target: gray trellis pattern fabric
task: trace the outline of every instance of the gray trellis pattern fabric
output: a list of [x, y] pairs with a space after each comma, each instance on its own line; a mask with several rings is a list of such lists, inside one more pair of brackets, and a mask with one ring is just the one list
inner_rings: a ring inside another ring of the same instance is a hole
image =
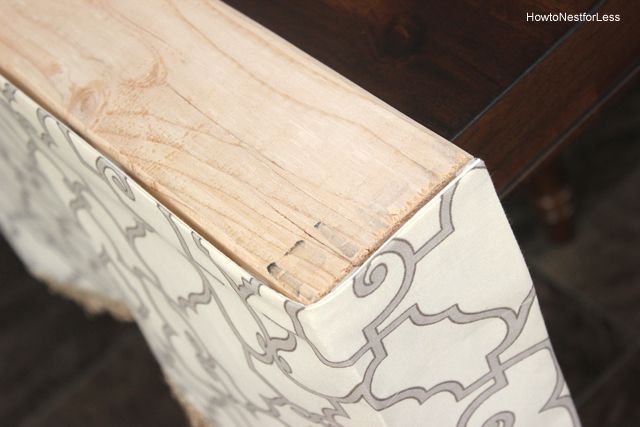
[[531, 281], [483, 163], [475, 160], [361, 266], [319, 302], [305, 306], [287, 299], [254, 279], [156, 201], [119, 168], [5, 80], [0, 77], [0, 176], [2, 180], [0, 227], [32, 272], [127, 304], [170, 381], [195, 409], [217, 426], [495, 426], [579, 426], [576, 412], [549, 342]]

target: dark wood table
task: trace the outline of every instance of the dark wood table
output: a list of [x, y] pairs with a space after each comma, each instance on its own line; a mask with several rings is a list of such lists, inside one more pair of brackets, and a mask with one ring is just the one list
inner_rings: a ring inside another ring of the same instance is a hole
[[[498, 188], [504, 194], [563, 142], [569, 140], [585, 122], [638, 74], [640, 1], [475, 1], [420, 2], [411, 0], [226, 0], [227, 2], [418, 121], [487, 161]], [[71, 302], [47, 295], [45, 287], [29, 277], [6, 244], [0, 239], [0, 272], [6, 283], [0, 290], [0, 312], [13, 322], [0, 322], [0, 348], [12, 357], [13, 369], [0, 380], [0, 419], [10, 426], [28, 418], [31, 426], [61, 425], [110, 425], [121, 424], [186, 426], [179, 408], [160, 380], [161, 376], [140, 335], [129, 326], [116, 324], [105, 317], [87, 323], [80, 309]], [[619, 365], [613, 357], [627, 337], [610, 331], [609, 317], [594, 316], [593, 307], [571, 293], [561, 299], [555, 289], [543, 307], [550, 329], [557, 328], [572, 339], [558, 341], [569, 355], [565, 371], [591, 376], [595, 385], [599, 374], [615, 367], [616, 376], [590, 396], [583, 416], [585, 424], [597, 425], [602, 418], [621, 417], [620, 405], [633, 406], [633, 400], [613, 386], [632, 358]], [[589, 10], [621, 14], [622, 23], [526, 23], [525, 12]], [[620, 380], [628, 390], [637, 390], [629, 374]], [[592, 336], [608, 345], [594, 347]], [[18, 315], [8, 307], [26, 307]], [[588, 417], [596, 409], [607, 415]], [[606, 263], [611, 275], [618, 270]], [[578, 385], [571, 384], [573, 393], [579, 391]]]
[[[499, 192], [504, 195], [533, 170], [563, 142], [568, 140], [617, 93], [635, 80], [640, 64], [640, 0], [507, 1], [456, 0], [450, 1], [384, 0], [225, 0], [231, 5], [419, 122], [440, 134], [486, 162]], [[620, 14], [620, 22], [527, 22], [525, 14], [550, 12]]]

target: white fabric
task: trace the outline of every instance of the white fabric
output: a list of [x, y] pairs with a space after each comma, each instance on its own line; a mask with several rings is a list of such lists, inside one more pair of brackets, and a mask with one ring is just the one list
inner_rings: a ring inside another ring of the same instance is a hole
[[306, 307], [288, 299], [254, 279], [156, 201], [119, 168], [6, 81], [0, 77], [0, 177], [2, 184], [0, 223], [3, 232], [33, 272], [126, 303], [169, 379], [198, 412], [217, 426], [487, 426], [579, 426], [577, 416], [548, 338], [529, 275], [483, 163], [474, 160], [436, 197], [425, 206], [360, 267], [320, 301]]

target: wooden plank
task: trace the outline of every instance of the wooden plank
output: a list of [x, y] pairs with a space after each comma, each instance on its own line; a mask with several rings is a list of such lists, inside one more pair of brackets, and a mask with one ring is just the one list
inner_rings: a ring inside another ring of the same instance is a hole
[[457, 0], [435, 1], [412, 0], [237, 0], [225, 0], [233, 7], [265, 26], [420, 123], [450, 140], [456, 135], [501, 94], [560, 38], [579, 23], [573, 22], [526, 22], [526, 13], [580, 13], [592, 9], [598, 0]]
[[[504, 195], [563, 141], [570, 140], [576, 129], [623, 87], [640, 55], [639, 2], [608, 0], [514, 0], [509, 2], [490, 0], [459, 0], [437, 1], [403, 0], [226, 0], [229, 4], [283, 37], [391, 105], [484, 161], [500, 194]], [[526, 13], [559, 13], [620, 14], [621, 22], [527, 22]]]
[[471, 156], [392, 108], [233, 9], [217, 1], [114, 1], [99, 3], [78, 0], [40, 1], [29, 2], [5, 1], [0, 4], [0, 71], [120, 165], [148, 190], [243, 267], [286, 295], [304, 303], [318, 300], [375, 249], [413, 213], [449, 181]]

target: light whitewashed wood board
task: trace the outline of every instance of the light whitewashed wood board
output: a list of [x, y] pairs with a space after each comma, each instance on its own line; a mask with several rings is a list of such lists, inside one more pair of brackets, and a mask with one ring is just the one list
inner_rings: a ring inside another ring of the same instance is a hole
[[208, 0], [18, 1], [0, 1], [0, 71], [127, 171], [152, 194], [244, 268], [293, 299], [306, 303], [318, 300], [392, 234], [407, 218], [440, 190], [471, 157], [465, 152], [392, 108], [264, 28], [221, 2]]

